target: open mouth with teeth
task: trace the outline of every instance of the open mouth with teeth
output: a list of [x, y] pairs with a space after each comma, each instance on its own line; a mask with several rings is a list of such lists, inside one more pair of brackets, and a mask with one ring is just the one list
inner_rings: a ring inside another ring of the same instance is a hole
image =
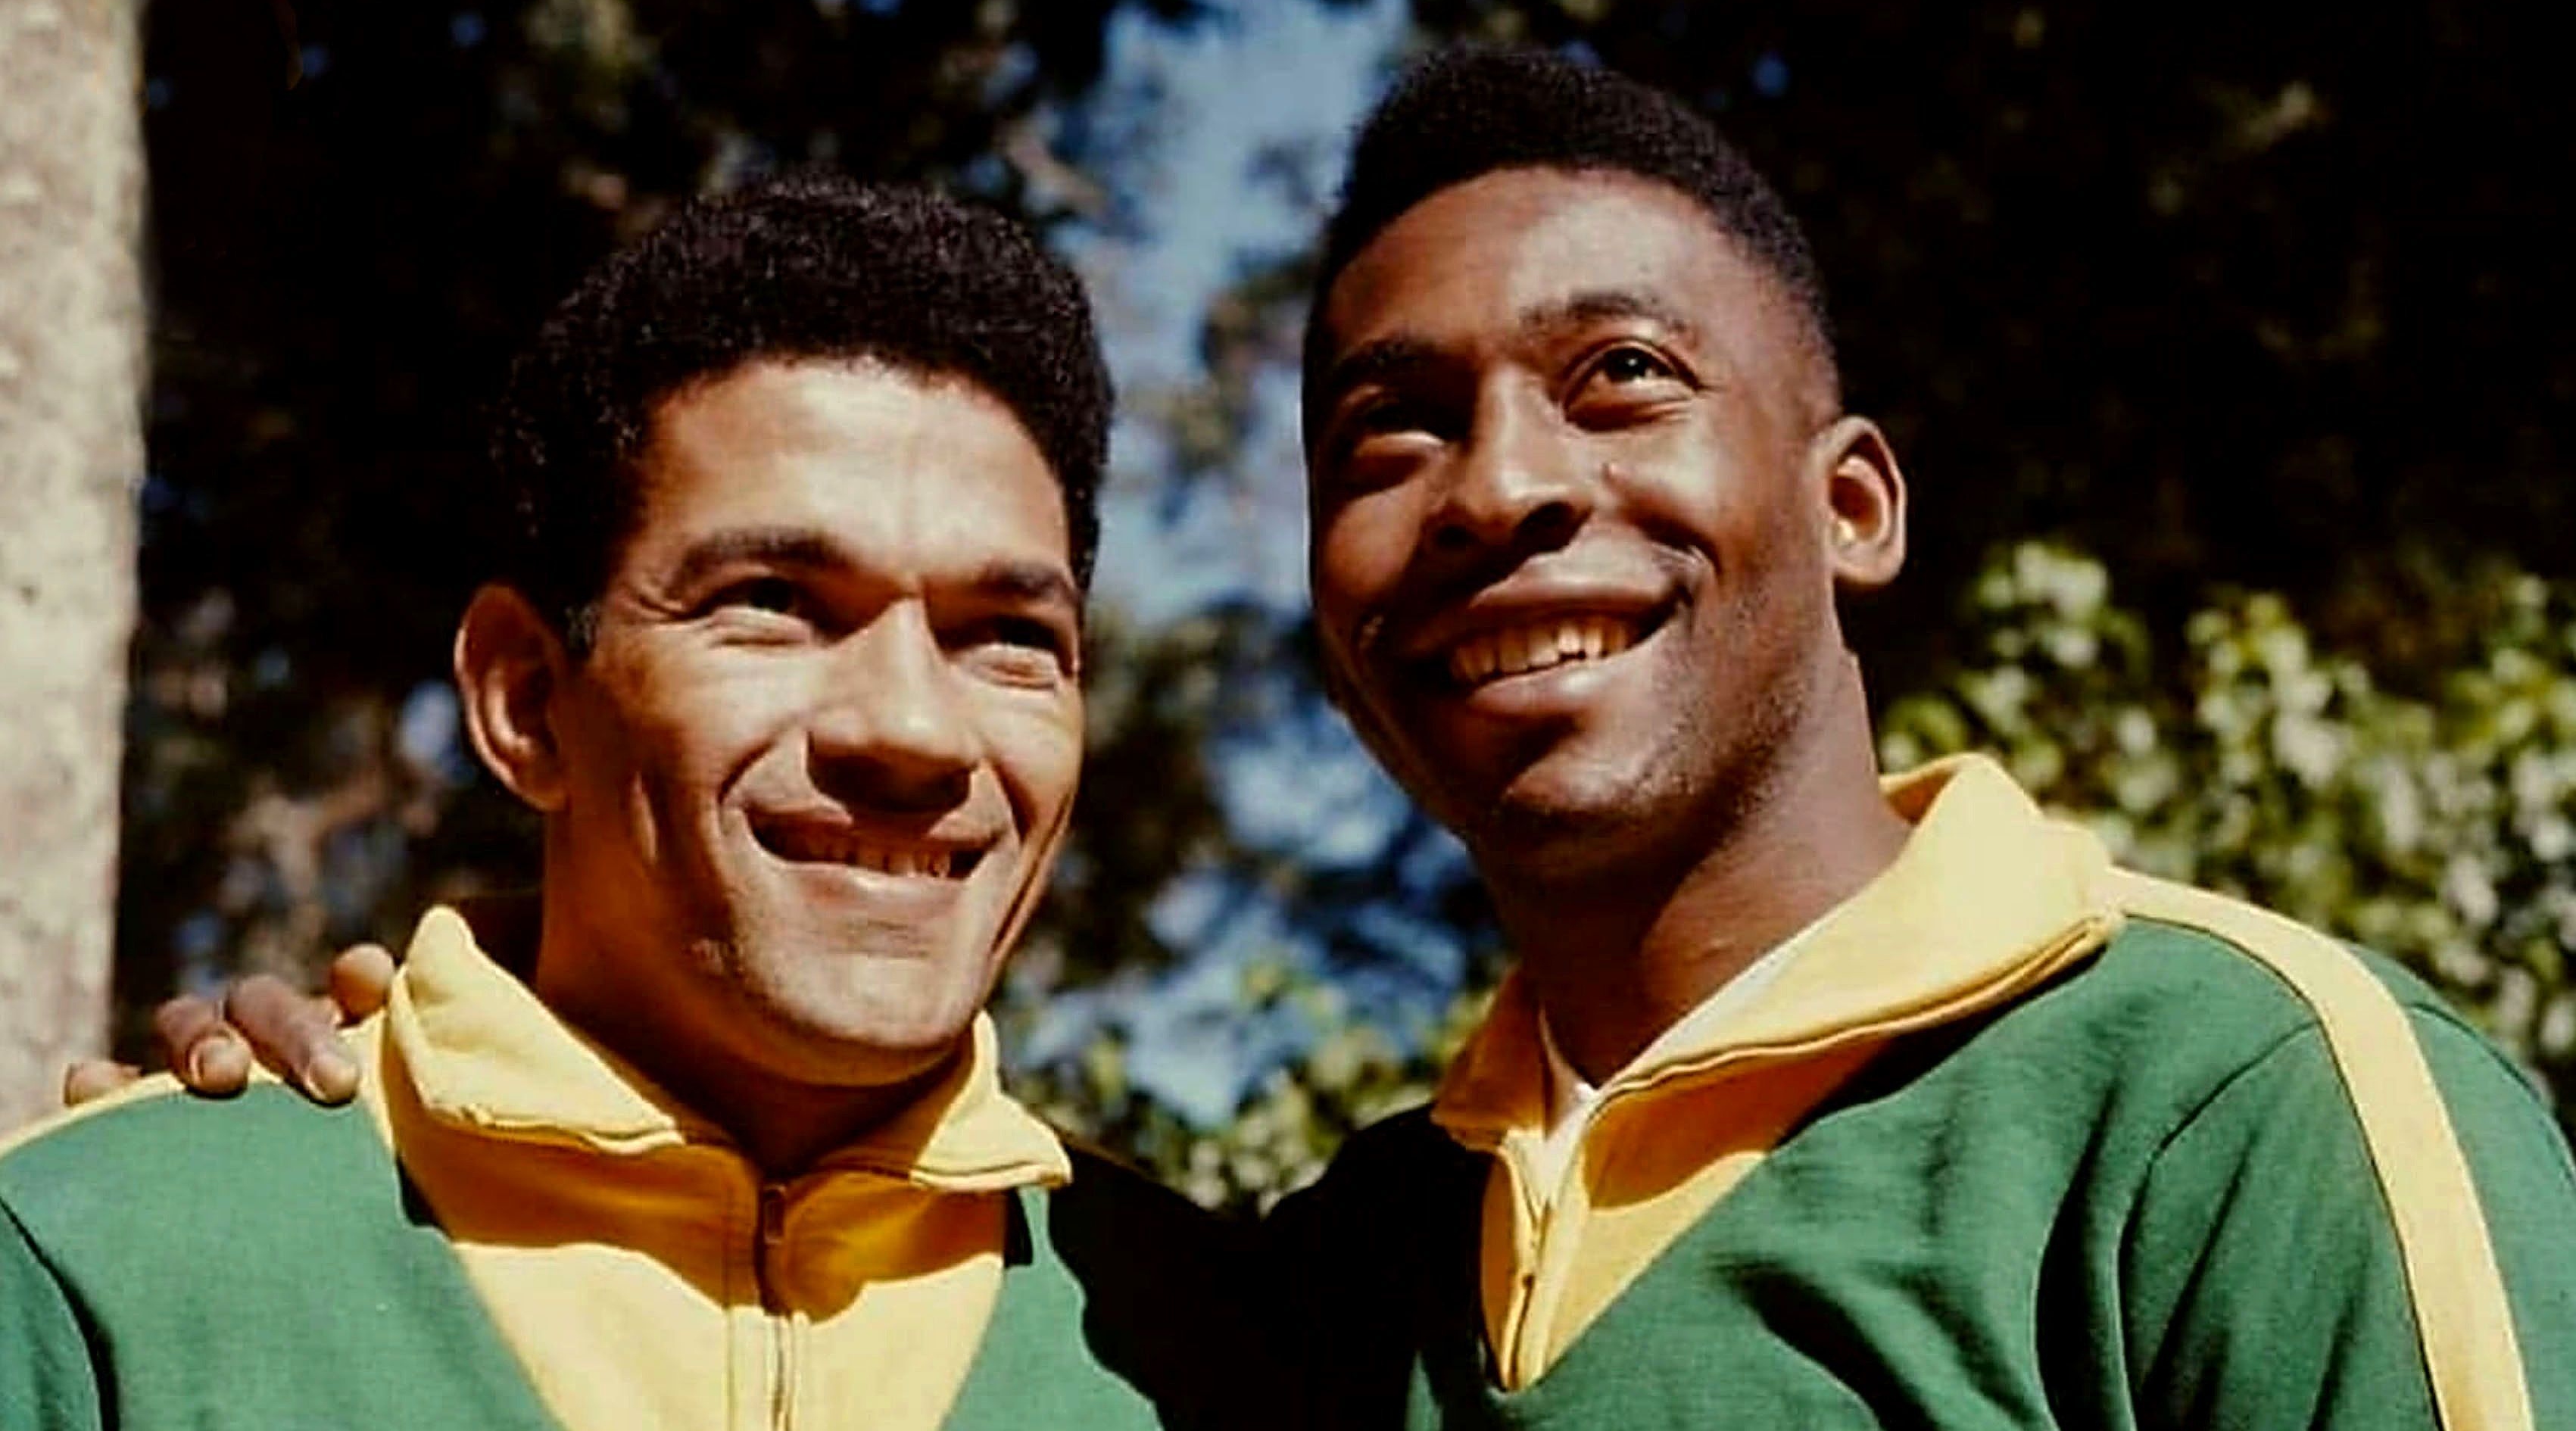
[[901, 878], [963, 879], [972, 873], [984, 853], [981, 849], [892, 844], [851, 831], [804, 824], [755, 827], [762, 844], [773, 853], [792, 862], [836, 864]]
[[1593, 613], [1543, 619], [1464, 637], [1435, 661], [1454, 686], [1463, 689], [1574, 663], [1600, 660], [1624, 652], [1648, 635], [1652, 624], [1644, 619]]

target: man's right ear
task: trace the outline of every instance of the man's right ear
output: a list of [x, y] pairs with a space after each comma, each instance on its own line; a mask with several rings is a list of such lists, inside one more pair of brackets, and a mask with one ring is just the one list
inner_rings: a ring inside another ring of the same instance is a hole
[[560, 635], [515, 588], [492, 582], [477, 590], [459, 623], [451, 658], [470, 736], [481, 760], [506, 787], [541, 814], [557, 810], [564, 799], [565, 777], [555, 725], [555, 698], [573, 663]]

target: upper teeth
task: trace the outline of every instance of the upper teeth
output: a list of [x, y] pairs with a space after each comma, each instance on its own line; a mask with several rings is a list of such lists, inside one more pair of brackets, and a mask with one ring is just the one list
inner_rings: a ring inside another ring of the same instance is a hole
[[874, 848], [861, 848], [850, 861], [880, 872], [902, 877], [925, 876], [944, 879], [951, 873], [952, 857], [948, 851], [891, 850]]
[[852, 835], [805, 830], [782, 841], [792, 857], [849, 864], [894, 876], [948, 878], [956, 862], [954, 851], [880, 846]]
[[1447, 660], [1452, 677], [1469, 685], [1491, 678], [1544, 669], [1569, 661], [1614, 655], [1628, 648], [1633, 638], [1628, 622], [1598, 615], [1558, 619], [1465, 638], [1452, 649]]

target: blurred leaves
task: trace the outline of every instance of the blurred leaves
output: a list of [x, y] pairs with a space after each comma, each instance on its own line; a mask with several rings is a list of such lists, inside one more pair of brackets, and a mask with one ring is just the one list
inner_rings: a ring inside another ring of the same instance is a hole
[[588, 263], [688, 194], [786, 163], [829, 159], [867, 175], [943, 180], [1049, 221], [1079, 202], [1068, 104], [1098, 77], [1109, 18], [1125, 9], [1184, 24], [1200, 14], [1190, 0], [719, 5], [677, 0], [506, 0], [457, 8], [205, 0], [149, 11], [145, 93], [158, 299], [143, 536], [143, 622], [136, 648], [119, 927], [120, 1044], [132, 1051], [153, 1000], [243, 966], [292, 969], [355, 937], [399, 938], [421, 900], [534, 878], [529, 826], [456, 748], [410, 749], [404, 724], [442, 699], [449, 631], [476, 569], [484, 498], [480, 413], [516, 346]]
[[1978, 579], [1963, 622], [1974, 654], [1956, 671], [1893, 704], [1882, 726], [1882, 755], [1896, 768], [1960, 748], [1991, 750], [2042, 800], [2093, 827], [2124, 865], [2242, 896], [2399, 958], [2422, 972], [2545, 1081], [2564, 1118], [2576, 1111], [2576, 989], [2566, 964], [2576, 945], [2576, 590], [2491, 561], [2459, 574], [2444, 604], [2488, 613], [2431, 691], [2416, 697], [2382, 689], [2356, 654], [2320, 646], [2286, 601], [2271, 592], [2222, 591], [2189, 617], [2181, 647], [2158, 658], [2137, 615], [2113, 603], [2102, 563], [2060, 547], [2027, 542], [2006, 550]]
[[[2218, 589], [2187, 619], [2184, 640], [2159, 647], [2139, 614], [2117, 602], [2103, 562], [2061, 545], [2026, 541], [2001, 549], [1977, 575], [1958, 621], [1965, 656], [1933, 681], [1892, 701], [1882, 724], [1881, 757], [1894, 770], [1964, 749], [1994, 754], [2046, 805], [2093, 828], [2123, 865], [2238, 895], [2399, 958], [2427, 978], [2529, 1069], [2569, 1124], [2576, 1116], [2576, 704], [2576, 590], [2490, 561], [2460, 575], [2445, 601], [2488, 614], [2437, 689], [2419, 698], [2380, 689], [2354, 653], [2320, 646], [2279, 594]], [[1312, 1178], [1351, 1129], [1429, 1096], [1440, 1067], [1481, 1014], [1495, 971], [1489, 963], [1468, 969], [1448, 1013], [1416, 1039], [1396, 1039], [1327, 983], [1269, 968], [1239, 981], [1227, 1016], [1243, 1027], [1292, 1005], [1311, 1031], [1300, 1055], [1267, 1075], [1229, 1120], [1185, 1117], [1123, 1077], [1133, 1045], [1107, 1034], [1029, 1080], [1043, 1106], [1070, 1125], [1127, 1150], [1204, 1202], [1261, 1205]]]
[[1383, 1116], [1426, 1101], [1443, 1064], [1464, 1042], [1489, 1002], [1490, 986], [1458, 996], [1428, 1036], [1400, 1044], [1382, 1027], [1351, 1009], [1347, 996], [1332, 984], [1272, 967], [1244, 979], [1233, 1012], [1251, 1021], [1285, 1007], [1294, 1009], [1312, 1033], [1303, 1055], [1269, 1072], [1226, 1118], [1197, 1120], [1139, 1091], [1124, 1076], [1131, 1045], [1115, 1034], [1095, 1038], [1076, 1061], [1027, 1073], [1018, 1080], [1018, 1089], [1042, 1114], [1088, 1138], [1120, 1150], [1181, 1191], [1210, 1207], [1263, 1208], [1314, 1179], [1347, 1135]]
[[[1703, 104], [1777, 181], [1811, 229], [1832, 289], [1852, 405], [1883, 420], [1912, 478], [1913, 557], [1904, 590], [1846, 613], [1883, 708], [1890, 761], [1983, 746], [2142, 867], [2245, 893], [2425, 968], [2566, 1097], [2576, 1025], [2563, 966], [2575, 934], [2569, 460], [2559, 415], [2576, 395], [2568, 188], [2537, 180], [2526, 155], [2567, 152], [2576, 115], [2532, 8], [2438, 0], [2381, 8], [1890, 0], [1412, 0], [1417, 38], [1512, 37], [1592, 53]], [[158, 302], [118, 941], [124, 1047], [165, 992], [248, 966], [294, 968], [350, 938], [399, 937], [422, 902], [534, 877], [530, 824], [471, 767], [445, 689], [446, 644], [479, 540], [479, 410], [514, 346], [585, 265], [686, 194], [801, 159], [960, 185], [1051, 224], [1133, 239], [1163, 111], [1151, 85], [1099, 86], [1119, 24], [1239, 26], [1243, 12], [1214, 1], [519, 0], [454, 8], [200, 0], [150, 9], [146, 97]], [[1075, 844], [998, 1004], [1032, 1096], [1210, 1201], [1260, 1200], [1308, 1175], [1351, 1126], [1425, 1092], [1498, 968], [1494, 931], [1462, 856], [1370, 769], [1317, 689], [1303, 619], [1229, 594], [1148, 621], [1100, 610], [1090, 639], [1091, 759]], [[1301, 232], [1243, 251], [1197, 324], [1197, 371], [1128, 393], [1148, 457], [1120, 472], [1171, 511], [1211, 490], [1295, 542], [1294, 366], [1311, 261]], [[1344, 114], [1250, 156], [1242, 183], [1310, 215]], [[1161, 274], [1098, 272], [1104, 294], [1156, 295]], [[1141, 543], [1174, 566], [1224, 557]]]
[[[1886, 424], [1916, 484], [1910, 582], [1918, 601], [1946, 604], [1998, 542], [2049, 532], [2097, 554], [2159, 630], [2179, 622], [2213, 581], [2282, 591], [2329, 625], [2338, 591], [2384, 585], [2411, 546], [2445, 566], [2499, 553], [2546, 577], [2576, 576], [2564, 409], [2576, 395], [2576, 270], [2562, 261], [2576, 207], [2567, 187], [2534, 183], [2524, 155], [2576, 148], [2576, 102], [2557, 77], [2541, 11], [2493, 0], [2411, 0], [2366, 10], [2305, 0], [2246, 7], [2196, 1], [2140, 6], [2089, 0], [1758, 0], [1720, 5], [1681, 0], [1416, 0], [1426, 28], [1574, 46], [1699, 102], [1778, 184], [1813, 236], [1831, 295], [1852, 405]], [[1922, 681], [1949, 656], [1947, 625], [1912, 621], [1909, 602], [1864, 612], [1863, 654], [1890, 689]]]

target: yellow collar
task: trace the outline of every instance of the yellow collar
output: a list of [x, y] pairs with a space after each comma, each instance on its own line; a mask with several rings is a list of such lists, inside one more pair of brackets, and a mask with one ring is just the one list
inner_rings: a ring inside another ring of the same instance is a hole
[[[730, 1137], [614, 1055], [579, 1034], [480, 949], [462, 917], [443, 907], [430, 910], [417, 928], [386, 1013], [386, 1038], [425, 1111], [435, 1121], [484, 1136], [570, 1146], [609, 1156], [635, 1156], [688, 1145], [731, 1147]], [[969, 1048], [940, 1082], [898, 1116], [821, 1160], [816, 1170], [866, 1170], [942, 1191], [979, 1191], [1068, 1181], [1071, 1167], [1055, 1134], [1000, 1088], [994, 1034], [989, 1018], [977, 1016]]]
[[[1724, 1002], [1710, 1019], [1688, 1018], [1657, 1038], [1645, 1055], [1601, 1086], [1602, 1099], [1669, 1082], [1709, 1075], [1757, 1061], [1804, 1058], [1857, 1038], [1879, 1037], [1937, 1024], [2015, 997], [2100, 947], [2119, 926], [2108, 892], [2109, 858], [2088, 831], [2046, 818], [2000, 767], [1981, 756], [1952, 757], [1882, 783], [1887, 800], [1915, 829], [1891, 866], [1799, 936], [1799, 954], [1749, 1000]], [[1507, 1131], [1545, 1129], [1549, 1105], [1537, 1005], [1518, 968], [1507, 975], [1486, 1020], [1453, 1064], [1433, 1103], [1433, 1120], [1469, 1146], [1493, 1148]]]

